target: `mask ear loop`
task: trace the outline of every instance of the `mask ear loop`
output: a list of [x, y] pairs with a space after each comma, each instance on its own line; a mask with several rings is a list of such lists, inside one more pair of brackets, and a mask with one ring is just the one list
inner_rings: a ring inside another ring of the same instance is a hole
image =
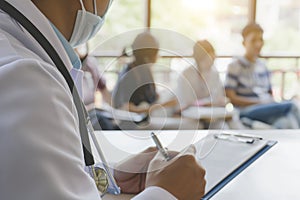
[[96, 0], [93, 0], [94, 10], [94, 14], [97, 15], [97, 7]]
[[[80, 0], [80, 3], [83, 11], [86, 11], [85, 6], [84, 8], [83, 0]], [[94, 2], [95, 2], [95, 1], [94, 0]]]

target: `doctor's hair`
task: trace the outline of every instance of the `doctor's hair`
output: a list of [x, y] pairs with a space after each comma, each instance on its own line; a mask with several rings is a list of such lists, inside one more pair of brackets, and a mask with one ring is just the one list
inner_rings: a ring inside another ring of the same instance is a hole
[[243, 29], [242, 32], [242, 36], [245, 40], [245, 36], [246, 38], [250, 33], [254, 32], [258, 32], [262, 33], [264, 32], [262, 28], [259, 24], [255, 23], [249, 23], [251, 24], [247, 24]]

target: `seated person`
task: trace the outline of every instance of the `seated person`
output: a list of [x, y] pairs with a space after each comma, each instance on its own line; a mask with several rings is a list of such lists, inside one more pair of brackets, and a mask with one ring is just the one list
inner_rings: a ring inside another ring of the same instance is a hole
[[[159, 45], [157, 40], [148, 32], [145, 32], [138, 35], [135, 39], [132, 45], [134, 61], [126, 65], [122, 71], [120, 72], [118, 80], [113, 92], [112, 99], [114, 107], [138, 113], [148, 113], [151, 108], [151, 104], [152, 105], [158, 102], [159, 96], [156, 91], [156, 87], [154, 81], [151, 70], [151, 68], [156, 61], [159, 49]], [[172, 100], [159, 105], [165, 106], [174, 105], [174, 100]]]
[[126, 64], [123, 70], [120, 72], [117, 83], [113, 91], [112, 96], [113, 105], [115, 108], [137, 113], [143, 113], [149, 116], [148, 120], [143, 121], [146, 123], [138, 124], [127, 121], [118, 123], [118, 126], [122, 129], [168, 129], [176, 130], [181, 129], [198, 129], [199, 125], [199, 121], [188, 119], [184, 119], [173, 116], [174, 111], [177, 101], [175, 98], [171, 97], [164, 98], [169, 91], [165, 92], [164, 95], [159, 96], [156, 87], [151, 70], [151, 68], [156, 62], [159, 49], [158, 41], [149, 32], [145, 32], [138, 35], [134, 40], [132, 47], [134, 60], [130, 63]]
[[[224, 107], [227, 102], [225, 95], [224, 89], [220, 79], [219, 74], [215, 68], [214, 64], [215, 56], [215, 51], [212, 45], [206, 40], [201, 40], [196, 42], [193, 49], [193, 56], [195, 63], [183, 71], [180, 75], [177, 82], [177, 96], [179, 103], [180, 109], [181, 111], [191, 106], [220, 107]], [[226, 122], [225, 124], [224, 119], [218, 119], [216, 120], [211, 120], [211, 122], [205, 125], [206, 128], [210, 127], [211, 128], [228, 128]], [[229, 123], [232, 124], [232, 128], [239, 129], [243, 127], [238, 121]]]
[[[272, 88], [270, 80], [270, 74], [265, 64], [258, 58], [264, 43], [263, 40], [263, 30], [259, 24], [249, 24], [242, 30], [243, 44], [245, 48], [245, 56], [236, 58], [228, 67], [228, 70], [226, 76], [226, 81], [225, 85], [226, 95], [235, 106], [240, 108], [240, 117], [246, 119], [248, 120], [246, 121], [251, 127], [251, 120], [255, 120], [263, 122], [273, 126], [275, 128], [299, 128], [299, 113], [297, 107], [291, 102], [287, 102], [275, 103], [272, 94]], [[251, 119], [249, 124], [248, 122], [250, 118]]]

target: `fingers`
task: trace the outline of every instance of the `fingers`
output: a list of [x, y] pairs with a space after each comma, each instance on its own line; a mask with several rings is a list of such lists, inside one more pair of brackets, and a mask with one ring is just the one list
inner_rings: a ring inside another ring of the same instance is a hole
[[149, 147], [140, 153], [148, 153], [153, 152], [157, 152], [157, 148], [153, 146], [151, 147]]
[[183, 150], [181, 154], [179, 154], [179, 156], [184, 155], [191, 155], [195, 156], [196, 152], [196, 147], [193, 145], [188, 146], [186, 149]]
[[172, 155], [171, 157], [173, 161], [183, 156], [185, 156], [189, 155], [193, 157], [195, 156], [196, 152], [196, 147], [193, 145], [191, 145], [189, 146], [180, 152], [178, 153], [179, 152], [174, 152], [173, 150], [172, 154], [170, 151], [170, 155]]
[[170, 165], [174, 162], [179, 159], [182, 159], [182, 157], [188, 157], [184, 159], [190, 159], [195, 160], [195, 158], [194, 156], [196, 152], [196, 149], [194, 145], [192, 145], [190, 146], [179, 153], [174, 151], [170, 151], [168, 152], [170, 157], [173, 158], [169, 161], [166, 161], [166, 160], [162, 153], [158, 152], [150, 163], [148, 170], [149, 172], [159, 170], [166, 167], [166, 166]]
[[190, 146], [183, 151], [168, 162], [164, 160], [163, 155], [157, 154], [151, 163], [150, 163], [146, 181], [146, 186], [159, 186], [164, 188], [175, 196], [179, 199], [186, 199], [193, 200], [200, 199], [204, 195], [206, 182], [204, 178], [205, 176], [205, 170], [198, 163], [195, 157], [196, 149], [194, 146]]
[[168, 151], [170, 158], [172, 159], [180, 154], [178, 153], [180, 152], [175, 151]]
[[[181, 156], [188, 155], [193, 155], [193, 157], [196, 153], [196, 147], [194, 145], [190, 145], [190, 146], [186, 148], [180, 152], [172, 151], [168, 151], [169, 154], [171, 158], [177, 158]], [[165, 160], [165, 159], [162, 154], [163, 153], [158, 152], [153, 159], [161, 160]]]
[[205, 170], [197, 161], [194, 155], [190, 153], [192, 153], [196, 151], [190, 150], [189, 153], [181, 156], [172, 164], [174, 168], [176, 168], [177, 169], [173, 171], [181, 172], [182, 174], [179, 178], [183, 183], [185, 183], [183, 182], [190, 184], [187, 188], [184, 184], [180, 188], [183, 190], [187, 192], [183, 193], [177, 193], [179, 199], [200, 199], [205, 193], [205, 188], [206, 184], [205, 175], [206, 174]]
[[120, 162], [115, 165], [115, 171], [119, 178], [124, 179], [126, 179], [136, 173], [146, 173], [147, 171], [148, 166], [150, 162], [153, 158], [156, 155], [157, 151], [156, 147], [150, 147], [139, 153], [140, 154], [130, 156]]

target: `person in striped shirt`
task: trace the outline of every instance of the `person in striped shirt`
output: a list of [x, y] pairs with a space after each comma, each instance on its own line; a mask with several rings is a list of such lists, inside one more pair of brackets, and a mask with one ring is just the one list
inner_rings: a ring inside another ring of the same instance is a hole
[[[292, 101], [286, 101], [278, 103], [274, 101], [272, 94], [272, 87], [270, 79], [270, 74], [264, 62], [259, 57], [262, 48], [264, 43], [263, 38], [263, 30], [259, 24], [253, 23], [246, 25], [242, 32], [243, 40], [243, 45], [245, 49], [245, 53], [244, 56], [235, 58], [233, 60], [229, 65], [227, 71], [225, 83], [225, 88], [226, 94], [234, 106], [238, 107], [240, 110], [240, 117], [243, 120], [247, 119], [246, 123], [252, 120], [260, 121], [270, 125], [275, 128], [299, 128], [300, 121], [298, 108]], [[251, 126], [251, 123], [247, 125]]]

